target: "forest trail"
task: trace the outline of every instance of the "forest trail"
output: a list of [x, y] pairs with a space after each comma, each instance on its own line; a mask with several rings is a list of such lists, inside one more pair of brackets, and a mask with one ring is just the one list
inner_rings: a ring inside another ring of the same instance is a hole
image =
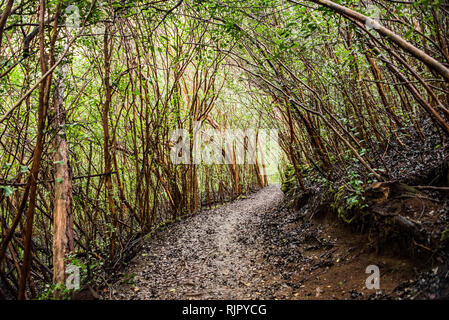
[[271, 210], [276, 209], [283, 198], [283, 194], [278, 185], [271, 185], [245, 198], [234, 201], [215, 209], [204, 211], [177, 223], [158, 233], [145, 244], [140, 254], [132, 261], [129, 269], [116, 288], [110, 291], [107, 298], [114, 299], [248, 299], [261, 298], [271, 288], [264, 288], [264, 283], [268, 283], [266, 277], [270, 274], [263, 258], [262, 238], [259, 228], [261, 216]]
[[[304, 220], [299, 211], [291, 211], [282, 205], [284, 196], [278, 185], [270, 185], [257, 192], [214, 209], [202, 211], [156, 232], [152, 237], [144, 243], [142, 249], [129, 265], [103, 293], [103, 299], [270, 299], [359, 299], [396, 296], [395, 288], [413, 277], [418, 263], [391, 253], [378, 254], [368, 249], [366, 235], [352, 233], [335, 219], [314, 221]], [[382, 274], [382, 291], [369, 290], [365, 287], [366, 267], [372, 264], [380, 266]]]
[[[449, 298], [449, 21], [449, 1], [377, 1], [295, 0], [279, 1], [253, 0], [87, 1], [1, 0], [0, 15], [0, 300], [75, 299], [421, 299]], [[370, 269], [381, 284], [375, 288], [366, 282]], [[267, 186], [270, 181], [283, 184]]]

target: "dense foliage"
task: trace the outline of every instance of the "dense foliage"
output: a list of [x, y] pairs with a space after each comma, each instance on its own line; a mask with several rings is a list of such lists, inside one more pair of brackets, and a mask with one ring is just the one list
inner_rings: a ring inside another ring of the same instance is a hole
[[449, 95], [447, 67], [449, 63], [449, 5], [441, 0], [408, 2], [383, 0], [313, 1], [261, 0], [97, 1], [0, 0], [0, 235], [0, 297], [37, 298], [44, 284], [60, 281], [53, 269], [56, 259], [54, 245], [59, 238], [55, 211], [59, 200], [65, 200], [61, 210], [68, 218], [61, 221], [74, 231], [67, 230], [64, 253], [66, 261], [85, 266], [86, 276], [105, 268], [114, 268], [124, 259], [136, 241], [163, 223], [250, 191], [269, 182], [259, 165], [207, 165], [203, 164], [175, 165], [170, 160], [170, 131], [182, 127], [192, 133], [195, 120], [208, 128], [274, 128], [279, 129], [280, 141], [285, 156], [279, 167], [282, 174], [286, 168], [289, 186], [307, 190], [307, 178], [319, 179], [331, 185], [335, 181], [348, 190], [345, 202], [348, 207], [363, 206], [362, 188], [373, 182], [393, 178], [381, 156], [393, 141], [401, 144], [413, 134], [426, 139], [421, 127], [426, 120], [442, 135], [448, 135]]

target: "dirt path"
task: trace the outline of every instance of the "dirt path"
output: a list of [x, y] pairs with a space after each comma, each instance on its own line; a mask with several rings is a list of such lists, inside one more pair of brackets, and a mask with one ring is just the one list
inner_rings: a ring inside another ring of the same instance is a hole
[[269, 186], [252, 195], [212, 210], [202, 212], [178, 223], [159, 233], [144, 245], [142, 252], [133, 260], [129, 269], [119, 284], [111, 290], [108, 298], [115, 299], [250, 299], [259, 298], [267, 292], [261, 292], [268, 273], [263, 254], [262, 238], [259, 227], [261, 217], [278, 206], [284, 195], [277, 186]]
[[[283, 195], [278, 186], [269, 186], [243, 199], [237, 200], [218, 208], [198, 213], [159, 231], [143, 245], [143, 249], [131, 262], [128, 268], [103, 295], [103, 299], [361, 299], [381, 297], [391, 298], [404, 296], [393, 292], [398, 285], [413, 278], [418, 264], [408, 259], [402, 258], [393, 252], [378, 255], [373, 249], [367, 236], [351, 232], [331, 215], [328, 220], [312, 221], [303, 218], [301, 211], [292, 211], [281, 206]], [[381, 273], [381, 291], [369, 290], [365, 287], [366, 267], [373, 264], [379, 266]]]

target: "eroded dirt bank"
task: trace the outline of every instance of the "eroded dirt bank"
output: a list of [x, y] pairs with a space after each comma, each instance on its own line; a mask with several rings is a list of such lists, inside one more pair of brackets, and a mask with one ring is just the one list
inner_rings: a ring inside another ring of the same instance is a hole
[[[418, 271], [431, 268], [427, 261], [412, 261], [387, 252], [379, 254], [366, 246], [366, 236], [350, 233], [336, 221], [306, 221], [298, 214], [282, 206], [283, 194], [279, 186], [271, 185], [252, 195], [215, 209], [202, 212], [170, 226], [165, 230], [161, 230], [145, 243], [142, 250], [131, 262], [127, 270], [122, 273], [119, 280], [103, 293], [103, 299], [362, 299], [370, 297], [400, 297], [394, 289], [417, 276]], [[371, 264], [378, 265], [381, 272], [381, 290], [368, 290], [365, 286], [365, 281], [368, 276], [365, 272], [366, 267]]]

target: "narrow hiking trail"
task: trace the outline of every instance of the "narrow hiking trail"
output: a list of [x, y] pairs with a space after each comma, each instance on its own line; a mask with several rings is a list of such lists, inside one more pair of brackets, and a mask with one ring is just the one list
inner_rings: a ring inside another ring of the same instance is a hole
[[257, 290], [266, 280], [267, 268], [263, 260], [263, 248], [259, 227], [261, 215], [277, 207], [283, 198], [283, 194], [278, 186], [269, 186], [254, 194], [250, 195], [245, 199], [237, 200], [218, 208], [202, 212], [186, 219], [158, 234], [146, 244], [137, 259], [134, 259], [127, 273], [129, 278], [128, 285], [118, 287], [115, 295], [109, 298], [160, 299], [254, 299], [263, 294]]
[[414, 265], [408, 261], [394, 256], [382, 256], [366, 251], [362, 237], [342, 230], [334, 223], [302, 221], [301, 217], [282, 207], [283, 194], [278, 185], [271, 185], [243, 199], [239, 199], [215, 209], [204, 211], [173, 224], [154, 234], [152, 238], [145, 242], [140, 252], [130, 263], [127, 270], [118, 275], [120, 279], [111, 285], [103, 294], [103, 299], [310, 299], [364, 299], [376, 292], [364, 289], [366, 265], [377, 264], [386, 272], [382, 279], [382, 294], [389, 294], [401, 282], [411, 278]]

